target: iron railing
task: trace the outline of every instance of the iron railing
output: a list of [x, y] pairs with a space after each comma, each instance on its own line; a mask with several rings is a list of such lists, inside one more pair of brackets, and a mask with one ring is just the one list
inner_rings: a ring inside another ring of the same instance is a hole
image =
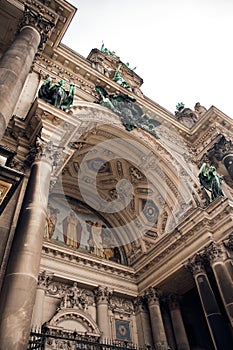
[[28, 350], [83, 350], [142, 350], [142, 349], [128, 341], [108, 340], [101, 340], [95, 336], [81, 336], [74, 332], [70, 334], [64, 334], [57, 332], [59, 334], [54, 334], [54, 332], [45, 332], [41, 333], [31, 332], [28, 345]]

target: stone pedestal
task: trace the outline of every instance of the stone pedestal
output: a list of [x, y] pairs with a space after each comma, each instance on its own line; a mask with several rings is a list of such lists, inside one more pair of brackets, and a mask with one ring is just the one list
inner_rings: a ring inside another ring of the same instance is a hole
[[178, 296], [174, 295], [170, 295], [168, 299], [168, 303], [169, 305], [172, 322], [177, 348], [180, 350], [190, 350], [189, 344], [182, 318], [179, 302]]
[[167, 342], [165, 331], [162, 318], [160, 307], [159, 299], [159, 295], [158, 291], [154, 288], [150, 287], [145, 294], [145, 295], [148, 301], [148, 305], [149, 309], [151, 324], [153, 339], [155, 348], [159, 350], [167, 350], [168, 345]]
[[37, 143], [36, 158], [31, 168], [31, 171], [15, 234], [6, 272], [4, 285], [1, 296], [1, 305], [0, 312], [1, 316], [0, 325], [0, 350], [25, 350], [27, 347], [28, 339], [30, 331], [32, 314], [35, 301], [40, 262], [45, 224], [49, 190], [50, 178], [54, 153], [51, 144], [42, 143]]

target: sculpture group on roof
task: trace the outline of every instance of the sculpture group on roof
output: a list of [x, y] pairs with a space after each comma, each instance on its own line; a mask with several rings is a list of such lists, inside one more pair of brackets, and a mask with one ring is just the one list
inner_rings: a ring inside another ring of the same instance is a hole
[[135, 103], [136, 99], [129, 95], [125, 94], [110, 94], [102, 87], [97, 85], [95, 90], [99, 93], [99, 98], [98, 103], [110, 109], [119, 116], [122, 123], [128, 132], [136, 128], [142, 129], [148, 132], [154, 136], [158, 138], [157, 132], [156, 132], [155, 128], [161, 124], [158, 121], [149, 117], [148, 115], [144, 113], [142, 109], [139, 105]]
[[175, 116], [179, 122], [190, 128], [196, 123], [197, 123], [198, 119], [204, 115], [207, 110], [205, 107], [201, 106], [199, 102], [196, 103], [193, 110], [189, 108], [185, 108], [185, 106], [183, 102], [181, 102], [176, 105], [176, 107]]

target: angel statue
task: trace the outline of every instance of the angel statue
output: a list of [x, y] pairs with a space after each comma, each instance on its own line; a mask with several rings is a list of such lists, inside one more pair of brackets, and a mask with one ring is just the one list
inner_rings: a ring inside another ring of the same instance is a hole
[[211, 201], [212, 201], [221, 196], [224, 196], [221, 187], [223, 177], [218, 175], [214, 166], [210, 166], [208, 170], [206, 170], [206, 163], [203, 163], [200, 169], [198, 174], [200, 181], [201, 185], [206, 189], [211, 192]]

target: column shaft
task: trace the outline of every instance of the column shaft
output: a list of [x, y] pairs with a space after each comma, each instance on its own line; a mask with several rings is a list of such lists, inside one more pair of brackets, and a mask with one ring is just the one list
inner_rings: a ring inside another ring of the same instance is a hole
[[35, 303], [33, 311], [32, 320], [31, 325], [32, 331], [37, 332], [41, 332], [41, 326], [42, 326], [44, 302], [45, 292], [44, 288], [37, 288], [36, 295]]
[[101, 286], [99, 286], [97, 290], [95, 292], [96, 296], [97, 312], [97, 323], [102, 334], [102, 339], [110, 339], [111, 337], [111, 332], [109, 316], [109, 308], [108, 308], [110, 292], [109, 292], [107, 287]]
[[97, 305], [97, 323], [99, 327], [102, 334], [102, 338], [110, 339], [111, 338], [110, 325], [108, 313], [108, 303], [106, 302], [98, 302]]
[[135, 302], [136, 314], [135, 312], [137, 328], [138, 336], [138, 343], [140, 347], [144, 347], [146, 345], [150, 345], [152, 348], [153, 344], [152, 335], [151, 330], [149, 314], [146, 306], [143, 301], [144, 300], [140, 297], [139, 296]]
[[25, 26], [22, 30], [16, 37], [14, 41], [6, 52], [5, 52], [0, 61], [0, 103], [1, 107], [0, 114], [0, 138], [2, 137], [10, 119], [11, 118], [25, 82], [30, 70], [35, 54], [37, 51], [41, 38], [39, 33], [34, 27]]
[[46, 211], [48, 199], [50, 177], [52, 166], [46, 161], [42, 159], [33, 164], [19, 218], [19, 220], [15, 234], [7, 268], [4, 284], [1, 297], [1, 307], [0, 312], [1, 316], [0, 331], [0, 350], [25, 350], [27, 346], [30, 329], [32, 315], [36, 292], [43, 238], [43, 233], [45, 225]]
[[215, 349], [220, 350], [230, 350], [231, 346], [228, 341], [228, 336], [225, 329], [223, 319], [220, 311], [214, 294], [207, 277], [205, 274], [200, 274], [196, 276], [195, 275], [195, 279], [203, 308], [210, 331], [215, 347]]
[[169, 303], [172, 322], [175, 337], [176, 341], [177, 347], [180, 350], [190, 350], [189, 344], [184, 325], [182, 317], [180, 308], [178, 303], [176, 300], [174, 301], [171, 300]]
[[152, 332], [154, 343], [156, 350], [167, 350], [168, 345], [167, 342], [165, 331], [162, 318], [160, 307], [159, 299], [159, 295], [158, 291], [154, 288], [150, 287], [146, 293], [146, 296], [148, 300], [148, 304], [150, 316]]

